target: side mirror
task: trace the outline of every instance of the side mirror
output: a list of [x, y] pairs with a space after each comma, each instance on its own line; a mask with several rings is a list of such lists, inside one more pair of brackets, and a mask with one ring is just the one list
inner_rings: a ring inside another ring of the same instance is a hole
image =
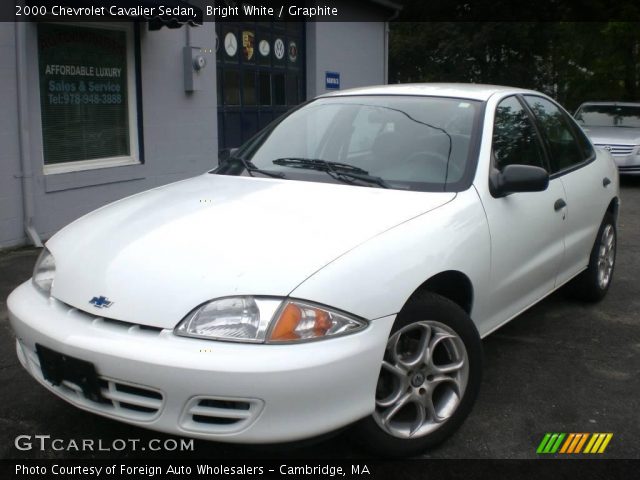
[[547, 189], [549, 181], [549, 173], [543, 168], [534, 166], [513, 164], [505, 167], [503, 171], [493, 170], [490, 175], [490, 188], [491, 192], [494, 197], [502, 197], [512, 193], [523, 192], [530, 192], [543, 191]]
[[234, 156], [235, 152], [239, 149], [237, 147], [235, 148], [227, 148], [223, 149], [218, 152], [218, 166], [223, 166], [227, 164], [229, 159]]

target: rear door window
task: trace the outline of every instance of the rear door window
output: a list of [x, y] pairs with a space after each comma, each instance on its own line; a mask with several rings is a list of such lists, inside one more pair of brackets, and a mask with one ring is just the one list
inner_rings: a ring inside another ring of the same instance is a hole
[[548, 145], [552, 173], [560, 172], [579, 165], [592, 155], [591, 145], [586, 138], [580, 143], [578, 136], [578, 128], [569, 117], [554, 103], [542, 97], [530, 95], [524, 95], [525, 100], [533, 112], [540, 129]]

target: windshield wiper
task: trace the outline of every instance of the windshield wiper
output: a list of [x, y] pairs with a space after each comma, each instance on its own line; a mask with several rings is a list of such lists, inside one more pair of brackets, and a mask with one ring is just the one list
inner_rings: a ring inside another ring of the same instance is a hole
[[292, 157], [275, 159], [272, 163], [278, 165], [296, 168], [316, 170], [325, 172], [334, 178], [340, 181], [354, 183], [349, 180], [359, 180], [370, 183], [374, 183], [383, 188], [392, 188], [385, 180], [380, 177], [370, 175], [368, 171], [356, 166], [344, 163], [329, 161], [321, 159], [312, 159]]
[[227, 159], [230, 161], [234, 161], [242, 163], [242, 164], [249, 174], [250, 176], [254, 176], [253, 173], [259, 173], [268, 176], [276, 178], [285, 178], [285, 174], [281, 172], [273, 172], [265, 170], [259, 168], [250, 160], [245, 159], [241, 157], [234, 157], [232, 156]]
[[359, 167], [344, 163], [329, 161], [321, 159], [315, 159], [292, 157], [288, 157], [284, 158], [280, 158], [273, 161], [273, 163], [277, 165], [288, 166], [299, 168], [303, 168], [314, 169], [322, 171], [333, 168], [334, 170], [348, 171], [365, 175], [369, 175], [369, 172]]

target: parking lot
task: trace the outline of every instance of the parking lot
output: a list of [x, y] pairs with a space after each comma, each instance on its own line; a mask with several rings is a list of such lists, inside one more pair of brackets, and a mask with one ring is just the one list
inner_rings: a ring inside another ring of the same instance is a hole
[[[640, 177], [623, 179], [622, 186], [617, 265], [611, 290], [603, 302], [596, 305], [584, 305], [567, 300], [559, 293], [554, 294], [484, 340], [485, 364], [483, 384], [475, 408], [460, 430], [441, 446], [425, 454], [429, 458], [536, 458], [535, 450], [545, 432], [611, 432], [614, 436], [604, 455], [608, 458], [640, 458], [640, 418], [637, 407], [640, 390], [640, 242], [640, 220], [636, 212], [640, 201], [640, 181]], [[112, 421], [74, 408], [45, 390], [22, 369], [15, 355], [14, 340], [6, 312], [6, 298], [12, 289], [30, 276], [38, 250], [26, 248], [0, 253], [0, 458], [129, 457], [167, 457], [167, 452], [132, 451], [86, 452], [45, 450], [19, 451], [13, 444], [17, 435], [46, 435], [66, 440], [96, 439], [109, 446], [115, 439], [167, 439], [165, 435]], [[289, 446], [252, 447], [197, 441], [193, 452], [171, 452], [170, 456], [191, 456], [210, 459], [255, 457], [340, 458], [363, 456], [349, 436], [343, 433], [316, 444]]]

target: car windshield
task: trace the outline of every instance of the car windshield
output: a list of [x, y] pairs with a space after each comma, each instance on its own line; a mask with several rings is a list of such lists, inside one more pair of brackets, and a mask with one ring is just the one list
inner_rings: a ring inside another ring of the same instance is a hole
[[[245, 168], [244, 174], [278, 174], [284, 178], [323, 182], [338, 182], [371, 187], [426, 191], [455, 190], [469, 175], [469, 170], [475, 165], [472, 155], [479, 115], [483, 103], [466, 99], [412, 96], [343, 96], [318, 99], [294, 111], [246, 143], [234, 155]], [[215, 173], [234, 174], [220, 169]]]
[[610, 105], [587, 105], [580, 108], [576, 113], [575, 117], [581, 125], [589, 127], [623, 127], [640, 128], [640, 106]]

